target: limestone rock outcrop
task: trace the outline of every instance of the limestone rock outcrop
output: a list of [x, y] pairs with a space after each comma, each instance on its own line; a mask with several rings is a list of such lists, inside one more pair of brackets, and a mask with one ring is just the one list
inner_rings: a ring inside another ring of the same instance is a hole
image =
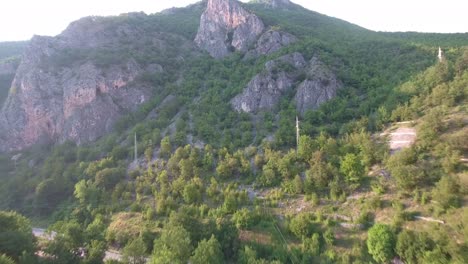
[[282, 7], [289, 7], [291, 5], [291, 1], [287, 0], [269, 0], [269, 4], [273, 7], [275, 8]]
[[235, 51], [246, 52], [250, 45], [254, 44], [263, 31], [265, 27], [263, 23], [256, 15], [249, 12], [242, 7], [240, 3], [235, 0], [208, 0], [206, 11], [201, 15], [200, 26], [194, 42], [202, 49], [207, 51], [210, 55], [216, 58], [221, 58], [226, 56]]
[[[330, 69], [315, 56], [307, 63], [301, 53], [292, 53], [266, 63], [264, 71], [254, 77], [247, 85], [243, 92], [232, 99], [231, 104], [234, 109], [239, 112], [255, 113], [259, 111], [267, 111], [272, 110], [287, 92], [295, 92], [294, 99], [298, 112], [303, 113], [307, 110], [311, 109], [315, 109], [325, 102], [335, 97], [338, 90], [342, 87], [341, 83]], [[306, 77], [301, 79], [300, 76]]]
[[288, 8], [293, 5], [290, 0], [256, 0], [256, 2], [261, 3], [273, 8]]
[[[154, 89], [137, 79], [143, 72], [153, 75], [164, 74], [164, 67], [158, 64], [142, 64], [133, 58], [133, 54], [138, 54], [140, 47], [150, 48], [154, 51], [164, 52], [167, 39], [176, 40], [180, 45], [180, 49], [187, 47], [191, 50], [197, 50], [192, 41], [167, 33], [146, 31], [138, 27], [136, 23], [126, 23], [124, 18], [108, 22], [113, 18], [103, 18], [89, 17], [74, 22], [61, 34], [55, 37], [33, 37], [23, 55], [13, 81], [7, 98], [0, 112], [0, 151], [8, 151], [19, 150], [37, 143], [62, 142], [69, 140], [79, 144], [93, 141], [112, 131], [114, 123], [123, 115], [136, 110], [153, 96]], [[122, 55], [121, 47], [122, 43], [128, 43], [126, 47], [133, 51]], [[144, 14], [134, 14], [134, 16], [144, 16]]]
[[267, 62], [265, 65], [265, 70], [261, 73], [255, 76], [248, 84], [244, 91], [231, 100], [231, 105], [235, 110], [240, 112], [255, 113], [261, 110], [270, 110], [276, 106], [282, 95], [293, 88], [295, 78], [294, 73], [281, 69], [281, 65], [285, 64], [291, 66], [296, 70], [299, 70], [305, 67], [306, 63], [303, 57], [300, 53], [293, 53], [279, 58], [276, 60]]
[[[89, 62], [69, 68], [56, 69], [48, 71], [42, 67], [42, 57], [53, 54], [54, 38], [34, 37], [26, 53], [13, 81], [9, 95], [0, 113], [0, 129], [5, 130], [1, 134], [5, 143], [0, 148], [4, 151], [21, 149], [36, 143], [47, 142], [61, 142], [69, 140], [79, 143], [92, 141], [110, 131], [114, 122], [120, 117], [124, 109], [129, 110], [147, 100], [150, 93], [144, 89], [129, 89], [125, 87], [142, 71], [132, 59], [122, 65], [114, 66], [107, 69], [101, 69]], [[44, 45], [45, 42], [52, 45]]]
[[289, 33], [273, 30], [269, 30], [262, 34], [256, 43], [255, 48], [247, 53], [247, 57], [262, 55], [267, 55], [275, 52], [279, 50], [284, 47], [288, 46], [293, 43], [297, 41], [297, 38], [293, 35]]
[[319, 108], [318, 107], [323, 103], [335, 97], [339, 89], [341, 89], [342, 85], [335, 75], [324, 63], [320, 61], [318, 57], [314, 56], [309, 63], [309, 68], [307, 72], [307, 79], [301, 83], [297, 89], [295, 99], [297, 110], [298, 112], [303, 113], [307, 110]]

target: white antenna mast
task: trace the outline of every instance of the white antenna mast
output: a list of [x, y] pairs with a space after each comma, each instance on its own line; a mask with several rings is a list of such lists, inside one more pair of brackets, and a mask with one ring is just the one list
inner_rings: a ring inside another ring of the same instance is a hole
[[441, 47], [439, 47], [438, 56], [439, 62], [442, 62], [443, 58], [443, 53]]
[[299, 145], [300, 131], [299, 120], [297, 115], [296, 118], [296, 154], [298, 151]]

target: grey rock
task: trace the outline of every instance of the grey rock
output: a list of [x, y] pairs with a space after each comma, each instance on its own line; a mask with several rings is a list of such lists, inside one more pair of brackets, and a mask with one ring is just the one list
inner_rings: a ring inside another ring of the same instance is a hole
[[297, 52], [294, 52], [294, 53], [282, 56], [275, 60], [266, 62], [265, 66], [267, 70], [271, 72], [277, 67], [280, 62], [288, 64], [292, 66], [297, 69], [301, 69], [307, 66], [307, 63], [304, 58], [302, 54]]
[[310, 62], [308, 73], [308, 78], [299, 85], [296, 93], [295, 100], [298, 112], [303, 113], [308, 110], [317, 108], [325, 102], [335, 97], [337, 92], [342, 86], [341, 82], [337, 78], [335, 74], [324, 64], [317, 57], [313, 57]]
[[293, 5], [291, 1], [287, 0], [257, 0], [254, 2], [259, 3], [261, 3], [273, 8], [288, 8], [292, 6]]
[[261, 35], [256, 44], [254, 49], [248, 52], [247, 56], [250, 57], [250, 56], [267, 55], [275, 52], [297, 41], [297, 39], [294, 35], [284, 32], [277, 31], [273, 30], [269, 30]]
[[235, 97], [232, 101], [233, 108], [239, 111], [250, 113], [254, 113], [260, 110], [268, 110], [273, 108], [277, 103], [284, 92], [292, 88], [293, 81], [283, 72], [281, 72], [274, 76], [269, 73], [258, 74], [247, 86], [244, 92], [240, 95]]
[[275, 8], [282, 7], [289, 7], [291, 4], [292, 3], [288, 0], [269, 0], [270, 5]]
[[201, 17], [199, 29], [194, 42], [202, 49], [207, 51], [212, 57], [219, 58], [225, 57], [234, 51], [246, 52], [251, 45], [255, 42], [264, 29], [264, 24], [257, 16], [245, 10], [240, 3], [234, 0], [208, 0], [206, 9]]
[[43, 70], [28, 59], [19, 66], [9, 95], [0, 114], [0, 126], [8, 131], [7, 143], [3, 145], [2, 150], [17, 150], [37, 143], [73, 141], [79, 144], [95, 140], [104, 134], [110, 132], [113, 124], [121, 115], [124, 109], [129, 111], [145, 101], [151, 95], [144, 89], [134, 89], [130, 92], [126, 87], [141, 71], [134, 61], [127, 62], [126, 67], [114, 66], [106, 70], [100, 69], [88, 62], [77, 67], [63, 69], [58, 73], [47, 72]]
[[[300, 53], [292, 53], [267, 62], [265, 65], [265, 70], [252, 79], [242, 93], [238, 95], [231, 100], [231, 104], [234, 109], [239, 112], [255, 113], [261, 110], [272, 110], [277, 104], [285, 93], [294, 89], [299, 77], [302, 73], [306, 73], [306, 79], [300, 83], [295, 92], [296, 92], [294, 99], [298, 112], [303, 113], [307, 110], [311, 109], [315, 109], [325, 102], [335, 97], [338, 90], [342, 87], [341, 83], [330, 69], [316, 57], [313, 57], [308, 64]], [[292, 66], [289, 70], [284, 70], [284, 64]]]
[[146, 69], [147, 72], [153, 74], [163, 73], [164, 71], [163, 67], [161, 65], [157, 64], [151, 64], [147, 66]]
[[[20, 150], [38, 143], [52, 143], [70, 140], [79, 144], [93, 141], [111, 131], [115, 123], [122, 115], [135, 110], [152, 96], [154, 90], [138, 80], [138, 76], [146, 72], [150, 74], [161, 74], [164, 70], [162, 66], [157, 64], [141, 65], [130, 56], [123, 56], [121, 60], [101, 67], [94, 59], [89, 57], [88, 51], [105, 51], [115, 55], [123, 41], [135, 52], [139, 52], [139, 47], [151, 48], [164, 53], [168, 38], [178, 40], [180, 51], [189, 52], [197, 50], [192, 41], [167, 33], [145, 31], [134, 23], [126, 23], [124, 19], [89, 17], [73, 23], [61, 34], [56, 37], [33, 37], [23, 55], [15, 76], [8, 96], [0, 112], [0, 152]], [[69, 54], [86, 51], [85, 56], [77, 59]], [[61, 56], [71, 62], [62, 64], [54, 63]], [[129, 14], [137, 19], [145, 14]]]
[[255, 113], [261, 110], [270, 110], [275, 107], [284, 93], [293, 89], [295, 74], [286, 72], [282, 70], [278, 70], [277, 67], [281, 63], [285, 63], [289, 64], [298, 70], [304, 67], [306, 63], [303, 57], [300, 53], [295, 53], [283, 56], [273, 61], [266, 62], [265, 71], [255, 76], [248, 84], [244, 91], [231, 100], [231, 104], [234, 109], [239, 112]]

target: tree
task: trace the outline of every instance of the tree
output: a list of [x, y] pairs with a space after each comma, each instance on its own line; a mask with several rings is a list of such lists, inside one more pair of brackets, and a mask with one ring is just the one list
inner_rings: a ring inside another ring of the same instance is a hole
[[395, 239], [395, 235], [392, 229], [388, 225], [382, 224], [377, 224], [369, 229], [367, 243], [368, 251], [376, 261], [380, 263], [384, 263], [389, 261], [393, 258], [394, 254]]
[[306, 171], [306, 191], [311, 192], [313, 186], [321, 188], [326, 187], [329, 183], [333, 176], [332, 169], [330, 165], [326, 163], [325, 155], [323, 151], [315, 151], [312, 155], [309, 161], [310, 169]]
[[112, 189], [125, 175], [125, 170], [121, 168], [106, 168], [96, 173], [95, 178], [95, 182], [96, 186], [105, 188], [107, 190]]
[[[60, 198], [60, 194], [61, 194], [59, 190], [65, 188], [62, 184], [58, 184], [57, 180], [51, 179], [46, 179], [37, 185], [36, 189], [35, 194], [34, 206], [37, 212], [44, 215], [49, 213], [53, 211], [55, 207], [61, 199]], [[58, 185], [62, 185], [63, 186], [58, 186]]]
[[308, 237], [303, 237], [303, 245], [302, 243], [303, 249], [304, 251], [310, 253], [311, 255], [318, 256], [320, 253], [320, 236], [316, 233], [314, 233], [310, 238]]
[[342, 173], [343, 173], [347, 182], [355, 183], [360, 181], [365, 172], [365, 168], [362, 164], [359, 158], [355, 154], [349, 153], [345, 155], [345, 157], [341, 160], [340, 171]]
[[198, 187], [195, 183], [194, 184], [193, 182], [186, 185], [185, 186], [183, 191], [183, 195], [184, 201], [188, 204], [195, 204], [201, 202], [202, 198], [202, 195]]
[[100, 197], [100, 190], [93, 184], [89, 181], [82, 180], [75, 184], [74, 196], [79, 200], [80, 204], [84, 205], [88, 205], [93, 207], [98, 205]]
[[0, 264], [15, 264], [15, 263], [11, 258], [6, 255], [2, 254], [1, 256], [0, 254]]
[[240, 242], [239, 239], [239, 231], [231, 221], [224, 221], [224, 220], [217, 223], [217, 227], [216, 238], [220, 243], [222, 251], [224, 255], [225, 259], [231, 259], [235, 258], [238, 251]]
[[226, 211], [224, 212], [230, 213], [234, 212], [239, 206], [239, 204], [236, 196], [234, 192], [227, 192], [225, 195], [225, 199], [223, 205], [223, 209]]
[[161, 140], [160, 147], [160, 156], [163, 157], [168, 157], [170, 155], [172, 148], [170, 140], [171, 139], [167, 136]]
[[[152, 262], [155, 263], [167, 263], [163, 261], [168, 259], [172, 262], [166, 262], [169, 263], [186, 263], [189, 258], [192, 251], [192, 247], [190, 238], [190, 234], [181, 226], [177, 225], [167, 225], [163, 230], [160, 237], [154, 241], [154, 249], [152, 257]], [[162, 262], [156, 261], [157, 260], [161, 260]]]
[[150, 261], [151, 264], [168, 264], [179, 263], [183, 263], [185, 262], [181, 262], [176, 258], [178, 257], [175, 252], [170, 250], [167, 246], [163, 245], [162, 247], [158, 249], [157, 254], [153, 253], [152, 257]]
[[[57, 263], [64, 264], [80, 263], [83, 253], [83, 247], [85, 246], [86, 236], [81, 225], [75, 221], [65, 222], [67, 221], [58, 221], [51, 228], [59, 234], [54, 239], [47, 242], [47, 247], [43, 250], [48, 254], [57, 257]], [[87, 248], [92, 255], [88, 256], [89, 263], [95, 263], [101, 261], [106, 247], [104, 243], [97, 241], [95, 243], [91, 242], [91, 247]]]
[[193, 255], [191, 259], [191, 263], [196, 264], [203, 264], [208, 263], [219, 264], [223, 263], [223, 254], [221, 251], [221, 247], [217, 239], [212, 235], [208, 241], [205, 239], [199, 242], [198, 246], [195, 250]]
[[453, 177], [449, 176], [443, 176], [439, 182], [435, 185], [437, 186], [432, 190], [433, 200], [437, 201], [443, 208], [452, 207], [460, 207], [461, 203], [460, 187], [457, 181]]
[[137, 237], [139, 238], [133, 240], [124, 247], [123, 252], [123, 259], [124, 263], [129, 264], [142, 264], [146, 263], [146, 246], [142, 238], [143, 237]]
[[430, 251], [426, 251], [422, 260], [421, 263], [438, 264], [442, 264], [451, 263], [449, 258], [448, 256], [440, 246], [436, 246], [436, 248], [434, 250]]
[[328, 246], [332, 246], [334, 244], [335, 240], [335, 234], [334, 234], [332, 229], [330, 228], [328, 228], [322, 235], [325, 242]]
[[293, 218], [290, 223], [289, 228], [293, 234], [297, 236], [299, 238], [308, 237], [313, 233], [314, 229], [313, 218], [311, 214], [309, 213], [300, 213]]
[[243, 250], [241, 252], [240, 250], [239, 258], [239, 262], [237, 263], [246, 264], [258, 264], [275, 263], [273, 262], [269, 262], [263, 259], [259, 259], [257, 256], [257, 252], [255, 250], [248, 246], [245, 246]]
[[429, 251], [430, 247], [430, 242], [431, 242], [426, 233], [415, 233], [411, 231], [407, 230], [403, 230], [402, 232], [398, 234], [395, 251], [407, 264], [413, 264], [421, 263], [424, 255], [426, 251]]
[[298, 175], [296, 175], [293, 181], [294, 185], [294, 190], [296, 194], [300, 194], [303, 193], [303, 183], [301, 177]]
[[16, 260], [25, 252], [28, 254], [34, 254], [34, 244], [33, 240], [32, 229], [29, 220], [23, 216], [15, 212], [10, 212], [0, 211], [0, 252]]
[[88, 264], [100, 264], [103, 262], [103, 258], [105, 257], [106, 248], [106, 244], [104, 241], [92, 240], [88, 245], [86, 248], [87, 249], [87, 253], [83, 262], [83, 263]]
[[317, 147], [315, 141], [310, 137], [306, 135], [301, 135], [299, 141], [298, 152], [298, 156], [307, 162], [312, 156]]
[[232, 219], [235, 223], [237, 228], [249, 228], [253, 223], [253, 216], [251, 212], [246, 208], [242, 208], [234, 213], [232, 217]]

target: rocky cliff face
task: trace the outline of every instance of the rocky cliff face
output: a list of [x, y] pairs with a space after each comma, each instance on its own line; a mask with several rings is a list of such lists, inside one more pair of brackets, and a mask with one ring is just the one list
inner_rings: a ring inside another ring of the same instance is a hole
[[261, 55], [267, 55], [275, 52], [297, 41], [297, 39], [294, 35], [284, 32], [273, 30], [269, 30], [262, 34], [256, 43], [254, 49], [250, 50], [246, 55], [246, 57], [253, 57]]
[[20, 149], [39, 142], [57, 141], [61, 142], [69, 140], [79, 143], [91, 141], [110, 131], [112, 125], [120, 115], [125, 105], [117, 103], [120, 99], [128, 105], [137, 105], [145, 101], [149, 96], [148, 92], [143, 89], [132, 89], [130, 92], [127, 86], [142, 70], [131, 60], [122, 65], [103, 70], [98, 68], [89, 62], [69, 68], [55, 69], [47, 71], [42, 68], [43, 57], [51, 55], [54, 51], [55, 38], [48, 38], [36, 37], [31, 41], [31, 45], [26, 53], [13, 81], [10, 93], [0, 115], [1, 127], [7, 132], [2, 135], [9, 135], [3, 150]]
[[260, 3], [261, 3], [273, 8], [287, 8], [292, 6], [293, 4], [288, 0], [257, 0], [253, 2]]
[[270, 0], [269, 2], [271, 6], [275, 8], [282, 7], [289, 7], [291, 4], [292, 3], [288, 0]]
[[246, 52], [250, 46], [255, 42], [264, 30], [264, 24], [257, 16], [245, 10], [240, 3], [234, 0], [208, 0], [207, 8], [201, 17], [200, 26], [195, 39], [196, 44], [202, 49], [208, 51], [210, 55], [216, 58], [222, 58], [234, 51]]
[[[248, 84], [244, 91], [231, 100], [231, 105], [235, 110], [240, 112], [255, 113], [262, 110], [267, 111], [273, 109], [287, 91], [295, 91], [294, 100], [297, 106], [298, 112], [303, 113], [307, 110], [317, 108], [321, 104], [331, 99], [336, 96], [337, 90], [341, 88], [341, 83], [329, 68], [316, 57], [313, 57], [310, 62], [306, 62], [300, 53], [293, 53], [281, 57], [273, 61], [270, 61], [265, 64], [265, 70], [261, 73], [255, 76]], [[306, 74], [306, 79], [301, 82], [297, 85], [298, 77], [302, 73]]]
[[307, 79], [298, 86], [295, 98], [296, 105], [298, 112], [303, 113], [307, 110], [319, 108], [318, 107], [323, 103], [335, 97], [337, 92], [342, 86], [341, 82], [337, 78], [335, 74], [324, 64], [320, 61], [318, 57], [313, 57], [309, 63], [309, 67], [307, 73]]
[[[122, 43], [130, 43], [134, 46], [126, 46], [137, 54], [139, 45], [150, 45], [153, 50], [161, 50], [167, 35], [159, 32], [145, 32], [133, 24], [125, 23], [108, 23], [107, 18], [98, 18], [90, 17], [72, 23], [69, 28], [57, 37], [33, 37], [16, 72], [8, 97], [0, 113], [0, 151], [18, 150], [42, 142], [61, 142], [69, 140], [79, 143], [94, 141], [99, 137], [111, 131], [114, 123], [125, 113], [135, 110], [152, 96], [152, 88], [134, 80], [142, 73], [161, 74], [164, 68], [157, 64], [144, 65], [139, 63], [130, 56], [122, 56], [122, 58], [104, 66], [99, 61], [99, 54], [110, 54], [115, 57]], [[180, 46], [191, 45], [189, 40], [179, 39]]]
[[300, 70], [305, 67], [306, 63], [303, 57], [299, 52], [281, 57], [276, 60], [267, 62], [265, 66], [265, 71], [255, 76], [248, 84], [242, 93], [232, 99], [231, 104], [235, 110], [240, 112], [255, 113], [261, 110], [271, 110], [279, 101], [284, 93], [293, 89], [294, 81], [295, 78], [294, 73], [281, 69], [281, 66], [286, 64], [294, 68], [294, 70]]

